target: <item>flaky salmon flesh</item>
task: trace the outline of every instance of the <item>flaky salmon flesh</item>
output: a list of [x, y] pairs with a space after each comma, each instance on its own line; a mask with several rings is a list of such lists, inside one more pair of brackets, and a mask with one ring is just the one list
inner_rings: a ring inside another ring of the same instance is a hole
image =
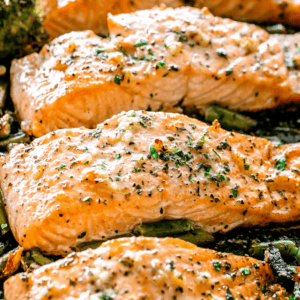
[[268, 264], [248, 257], [244, 257], [221, 253], [201, 248], [178, 239], [168, 238], [164, 239], [139, 237], [141, 238], [125, 238], [107, 242], [95, 250], [89, 250], [79, 253], [73, 253], [64, 259], [40, 268], [29, 274], [22, 273], [8, 279], [4, 284], [6, 300], [66, 300], [97, 300], [101, 299], [130, 300], [161, 300], [165, 299], [188, 300], [212, 299], [216, 300], [225, 299], [275, 299], [286, 299], [284, 289], [276, 283], [271, 269]]
[[252, 111], [266, 109], [300, 99], [300, 72], [296, 70], [300, 64], [300, 33], [293, 35], [273, 36], [256, 26], [215, 17], [206, 10], [185, 7], [176, 9], [156, 9], [108, 17], [111, 39], [102, 39], [90, 31], [69, 33], [60, 37], [44, 47], [39, 54], [35, 53], [13, 62], [11, 70], [11, 95], [23, 130], [38, 137], [57, 129], [84, 126], [92, 129], [99, 123], [124, 110], [150, 110], [179, 111], [182, 106], [203, 110], [213, 102], [237, 110]]
[[283, 1], [273, 0], [175, 0], [114, 0], [107, 1], [103, 0], [62, 0], [43, 0], [42, 5], [45, 15], [43, 25], [53, 38], [68, 32], [84, 30], [91, 30], [105, 36], [108, 32], [106, 15], [109, 13], [115, 14], [131, 12], [144, 9], [149, 9], [156, 5], [164, 4], [173, 8], [185, 5], [190, 5], [199, 8], [207, 7], [215, 16], [227, 17], [236, 20], [258, 23], [281, 23], [286, 25], [300, 27], [300, 0], [287, 0]]
[[99, 125], [96, 130], [82, 128], [78, 129], [60, 130], [34, 140], [30, 145], [16, 145], [6, 157], [1, 158], [0, 180], [10, 226], [17, 241], [24, 249], [39, 248], [46, 254], [65, 255], [80, 243], [95, 240], [103, 240], [130, 233], [135, 225], [167, 219], [189, 219], [209, 233], [226, 232], [240, 226], [264, 226], [270, 223], [286, 223], [300, 220], [300, 198], [298, 193], [300, 181], [300, 144], [275, 146], [267, 140], [225, 131], [216, 122], [211, 126], [183, 115], [159, 112], [137, 112], [132, 111], [119, 114]]

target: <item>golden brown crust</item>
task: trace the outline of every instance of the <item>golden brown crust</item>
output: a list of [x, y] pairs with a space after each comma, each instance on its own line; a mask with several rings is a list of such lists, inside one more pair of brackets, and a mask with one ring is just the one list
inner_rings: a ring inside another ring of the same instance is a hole
[[[185, 7], [177, 9], [157, 9], [109, 17], [109, 24], [111, 39], [101, 39], [91, 32], [75, 32], [61, 36], [43, 48], [40, 54], [33, 54], [13, 62], [11, 70], [12, 87], [11, 91], [13, 102], [21, 120], [22, 129], [38, 137], [56, 129], [81, 126], [92, 127], [123, 110], [136, 109], [145, 109], [172, 111], [181, 111], [179, 106], [189, 106], [203, 110], [208, 106], [215, 103], [237, 110], [253, 111], [272, 107], [299, 99], [300, 91], [300, 74], [287, 68], [284, 55], [283, 42], [272, 38], [267, 32], [256, 26], [215, 17], [206, 10], [200, 10]], [[293, 43], [300, 43], [300, 34], [293, 36]]]
[[1, 186], [6, 202], [6, 208], [11, 228], [17, 241], [26, 249], [38, 247], [46, 253], [64, 254], [80, 242], [105, 239], [130, 232], [134, 225], [144, 222], [153, 222], [164, 219], [190, 219], [209, 232], [226, 232], [238, 226], [263, 226], [272, 222], [282, 223], [300, 220], [300, 203], [298, 193], [298, 186], [300, 182], [300, 149], [298, 144], [275, 147], [272, 143], [267, 140], [228, 132], [221, 129], [216, 122], [213, 127], [179, 114], [145, 112], [135, 112], [131, 111], [116, 116], [99, 125], [99, 130], [78, 129], [60, 130], [35, 140], [29, 145], [20, 145], [13, 148], [8, 156], [2, 159], [2, 167], [0, 171]]

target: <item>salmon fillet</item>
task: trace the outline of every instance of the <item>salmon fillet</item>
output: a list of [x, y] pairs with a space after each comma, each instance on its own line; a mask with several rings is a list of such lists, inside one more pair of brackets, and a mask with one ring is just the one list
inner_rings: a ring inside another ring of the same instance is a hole
[[61, 1], [55, 0], [43, 0], [42, 5], [45, 15], [43, 25], [53, 38], [68, 32], [84, 30], [91, 30], [102, 35], [106, 35], [108, 31], [106, 18], [108, 13], [117, 14], [122, 13], [126, 13], [144, 9], [149, 9], [156, 5], [165, 4], [170, 7], [178, 7], [186, 4], [200, 8], [207, 7], [214, 15], [231, 18], [236, 20], [260, 23], [282, 23], [286, 25], [300, 27], [300, 0], [287, 0], [283, 1], [273, 0], [194, 0], [187, 1], [181, 0], [112, 0], [108, 1], [102, 0], [65, 0]]
[[40, 268], [29, 274], [22, 273], [8, 279], [4, 284], [6, 300], [23, 300], [27, 299], [36, 300], [50, 299], [54, 300], [73, 299], [88, 299], [92, 300], [101, 299], [145, 299], [150, 300], [173, 299], [248, 299], [273, 299], [274, 295], [278, 299], [283, 299], [284, 289], [275, 282], [271, 268], [268, 264], [248, 257], [244, 257], [221, 253], [197, 247], [181, 240], [169, 238], [164, 239], [139, 237], [141, 238], [125, 238], [107, 242], [95, 250], [89, 250], [79, 253], [73, 253], [63, 259]]
[[180, 114], [129, 111], [116, 116], [99, 125], [98, 130], [80, 129], [60, 130], [34, 140], [30, 145], [16, 145], [7, 156], [1, 159], [0, 179], [10, 227], [18, 243], [27, 250], [37, 246], [46, 254], [64, 255], [81, 242], [106, 239], [130, 233], [135, 225], [167, 219], [188, 219], [209, 232], [226, 232], [239, 226], [264, 226], [270, 223], [285, 223], [300, 220], [300, 203], [298, 189], [300, 181], [300, 144], [276, 146], [265, 139], [252, 137], [225, 131], [216, 122], [211, 126]]
[[99, 123], [124, 110], [134, 109], [175, 111], [179, 112], [179, 106], [189, 106], [196, 109], [203, 109], [213, 103], [217, 103], [235, 110], [253, 111], [270, 108], [300, 98], [300, 75], [293, 66], [285, 64], [285, 51], [282, 44], [285, 38], [292, 41], [291, 60], [293, 64], [300, 65], [300, 56], [297, 49], [300, 44], [300, 34], [281, 37], [280, 41], [263, 30], [256, 26], [215, 17], [206, 10], [185, 7], [176, 9], [156, 9], [109, 17], [109, 24], [111, 39], [102, 39], [90, 31], [69, 33], [58, 38], [43, 48], [39, 54], [35, 53], [13, 62], [11, 70], [11, 94], [16, 110], [20, 117], [22, 129], [28, 133], [38, 137], [57, 129], [84, 126], [92, 129]]
[[107, 21], [107, 14], [110, 13], [117, 14], [130, 12], [143, 9], [149, 9], [156, 5], [165, 4], [171, 7], [178, 7], [184, 4], [182, 0], [150, 0], [146, 1], [136, 0], [74, 0], [43, 0], [41, 6], [44, 12], [44, 16], [43, 25], [50, 35], [51, 40], [63, 34], [73, 31], [91, 30], [96, 33], [104, 36], [108, 34]]

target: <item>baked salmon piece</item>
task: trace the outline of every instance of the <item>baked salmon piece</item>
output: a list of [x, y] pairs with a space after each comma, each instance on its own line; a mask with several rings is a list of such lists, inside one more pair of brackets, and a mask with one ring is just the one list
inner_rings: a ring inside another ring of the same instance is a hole
[[4, 285], [6, 300], [39, 300], [50, 299], [54, 300], [73, 299], [113, 299], [117, 300], [124, 299], [145, 299], [149, 300], [174, 299], [180, 300], [209, 299], [273, 299], [272, 296], [283, 300], [284, 289], [276, 283], [270, 265], [255, 259], [216, 252], [212, 250], [204, 249], [178, 239], [168, 238], [163, 239], [138, 237], [140, 238], [124, 238], [107, 242], [95, 250], [89, 250], [79, 253], [73, 253], [63, 259], [40, 268], [31, 273], [22, 273], [8, 279]]
[[146, 1], [136, 0], [72, 0], [42, 0], [41, 7], [43, 9], [44, 15], [43, 25], [49, 33], [51, 39], [72, 31], [92, 30], [96, 33], [104, 36], [108, 34], [107, 21], [107, 14], [111, 13], [115, 14], [132, 12], [138, 10], [145, 9], [149, 9], [156, 5], [165, 4], [171, 7], [178, 7], [184, 4], [182, 0], [150, 0]]
[[42, 5], [45, 15], [43, 25], [53, 38], [68, 32], [84, 30], [91, 30], [102, 35], [108, 34], [107, 21], [107, 13], [115, 14], [132, 12], [138, 10], [149, 9], [156, 5], [165, 4], [169, 7], [178, 7], [186, 4], [200, 8], [207, 7], [215, 16], [227, 17], [236, 20], [258, 23], [282, 23], [286, 25], [300, 27], [300, 0], [287, 0], [283, 1], [273, 0], [196, 0], [189, 1], [181, 0], [112, 0], [108, 1], [102, 0], [65, 0], [61, 1], [57, 0], [43, 0]]
[[213, 103], [217, 103], [235, 110], [253, 111], [270, 108], [291, 101], [297, 101], [300, 97], [300, 73], [294, 71], [300, 63], [300, 55], [297, 51], [297, 45], [300, 45], [300, 34], [286, 37], [293, 42], [293, 50], [289, 52], [291, 64], [285, 65], [284, 35], [280, 41], [257, 26], [215, 17], [206, 10], [185, 7], [176, 9], [155, 9], [109, 17], [109, 24], [111, 39], [102, 39], [90, 31], [69, 33], [56, 39], [42, 49], [39, 54], [35, 53], [13, 62], [11, 70], [11, 95], [17, 112], [21, 120], [22, 129], [28, 133], [38, 137], [57, 129], [84, 126], [92, 129], [99, 123], [122, 111], [132, 109], [178, 111], [182, 105], [203, 109]]
[[25, 249], [37, 247], [47, 254], [65, 255], [80, 243], [90, 241], [103, 240], [130, 233], [136, 225], [168, 219], [189, 219], [209, 233], [228, 231], [239, 226], [264, 226], [270, 223], [286, 223], [300, 220], [300, 200], [298, 190], [300, 182], [300, 144], [276, 146], [265, 139], [252, 137], [225, 131], [216, 122], [211, 126], [180, 114], [129, 111], [119, 114], [103, 123], [95, 130], [83, 128], [57, 131], [35, 140], [29, 145], [16, 145], [7, 156], [1, 158], [0, 180], [10, 226], [17, 241]]

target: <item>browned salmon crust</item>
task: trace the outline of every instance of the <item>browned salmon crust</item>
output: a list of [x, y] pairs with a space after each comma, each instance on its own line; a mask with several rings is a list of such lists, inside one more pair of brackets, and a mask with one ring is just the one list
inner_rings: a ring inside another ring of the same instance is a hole
[[[280, 42], [273, 36], [256, 26], [215, 17], [206, 10], [185, 7], [176, 9], [156, 9], [109, 17], [109, 24], [111, 39], [102, 39], [91, 32], [75, 32], [61, 36], [43, 48], [40, 54], [35, 53], [13, 62], [11, 70], [11, 94], [16, 110], [20, 117], [23, 130], [38, 137], [57, 129], [84, 126], [91, 129], [108, 118], [124, 110], [135, 109], [145, 109], [172, 111], [180, 111], [178, 106], [188, 106], [198, 109], [203, 109], [213, 103], [217, 103], [235, 110], [253, 111], [270, 108], [291, 101], [298, 101], [300, 96], [300, 73], [285, 65], [286, 55], [292, 63], [300, 64], [300, 55], [296, 50], [300, 43], [300, 34], [280, 37]], [[285, 52], [283, 44], [285, 37], [290, 44], [290, 50]]]
[[286, 25], [300, 27], [300, 4], [299, 0], [287, 0], [283, 1], [273, 0], [196, 0], [189, 1], [179, 0], [112, 0], [108, 1], [102, 0], [65, 0], [61, 1], [57, 0], [42, 0], [42, 6], [45, 12], [44, 26], [53, 38], [68, 32], [84, 30], [92, 30], [97, 33], [104, 35], [108, 34], [107, 21], [106, 17], [108, 13], [117, 14], [122, 13], [126, 13], [144, 9], [149, 9], [156, 5], [165, 4], [169, 7], [178, 7], [186, 4], [200, 8], [207, 7], [215, 16], [227, 17], [235, 20], [259, 23], [281, 23]]
[[38, 247], [47, 254], [65, 254], [82, 242], [105, 239], [128, 233], [138, 224], [166, 219], [190, 219], [205, 230], [211, 232], [226, 232], [239, 226], [264, 226], [272, 222], [277, 223], [300, 221], [300, 203], [298, 189], [300, 181], [300, 144], [276, 146], [267, 140], [229, 132], [221, 129], [217, 122], [211, 126], [179, 114], [130, 111], [116, 116], [99, 125], [98, 130], [80, 129], [60, 130], [35, 140], [29, 145], [18, 145], [11, 150], [10, 154], [3, 158], [0, 173], [1, 186], [6, 204], [6, 209], [11, 229], [18, 243], [26, 249]]
[[105, 299], [126, 300], [136, 300], [145, 299], [150, 300], [175, 299], [179, 300], [222, 299], [275, 299], [283, 299], [284, 289], [275, 283], [272, 271], [268, 264], [250, 258], [215, 252], [211, 250], [199, 248], [189, 243], [176, 239], [169, 238], [163, 239], [139, 237], [114, 240], [107, 242], [97, 249], [78, 253], [73, 253], [64, 259], [40, 268], [29, 274], [22, 273], [8, 279], [5, 283], [5, 292], [6, 300], [66, 300], [86, 299], [93, 300]]

